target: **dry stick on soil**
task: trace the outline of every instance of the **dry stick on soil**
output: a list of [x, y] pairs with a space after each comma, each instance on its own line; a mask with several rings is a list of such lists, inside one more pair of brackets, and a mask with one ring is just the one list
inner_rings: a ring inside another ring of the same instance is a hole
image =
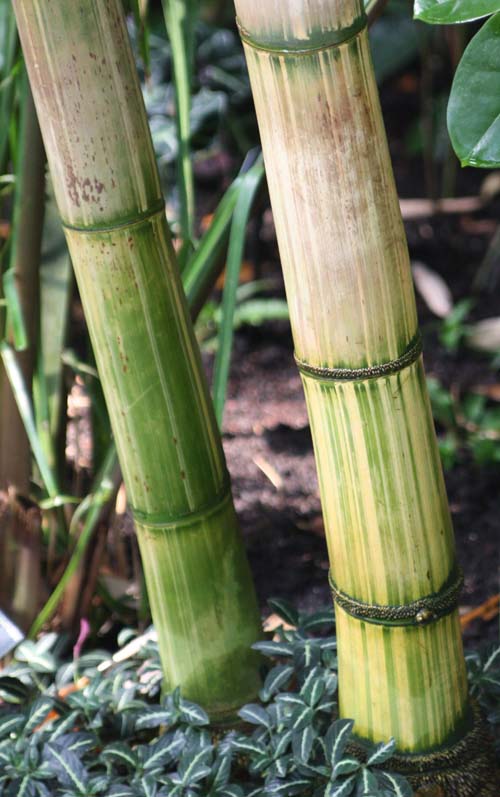
[[[371, 740], [396, 738], [399, 753], [426, 753], [460, 735], [470, 719], [465, 668], [456, 603], [460, 584], [452, 528], [423, 371], [408, 253], [393, 177], [369, 50], [365, 16], [359, 2], [349, 0], [235, 0], [255, 100], [299, 366], [307, 400], [317, 462], [336, 607], [341, 716], [354, 718], [358, 737]], [[441, 782], [458, 783], [461, 797], [478, 791], [472, 766], [469, 772], [446, 772]], [[434, 759], [418, 762], [427, 772]]]
[[167, 687], [181, 686], [184, 695], [204, 705], [214, 718], [224, 717], [255, 694], [258, 687], [258, 660], [248, 649], [260, 634], [256, 598], [232, 502], [229, 480], [215, 419], [172, 248], [149, 130], [120, 0], [15, 0], [14, 6], [59, 207], [76, 274], [116, 440], [121, 466], [134, 515]]

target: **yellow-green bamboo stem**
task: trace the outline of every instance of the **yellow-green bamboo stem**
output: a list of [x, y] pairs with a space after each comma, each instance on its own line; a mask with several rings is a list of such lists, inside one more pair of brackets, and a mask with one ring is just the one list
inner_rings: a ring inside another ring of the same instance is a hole
[[14, 5], [54, 184], [114, 432], [130, 504], [133, 508], [167, 688], [181, 686], [184, 695], [203, 704], [215, 719], [226, 715], [254, 694], [258, 687], [257, 659], [247, 650], [259, 634], [259, 619], [254, 591], [236, 520], [222, 448], [172, 248], [149, 131], [120, 0], [51, 0], [15, 0]]
[[[453, 575], [456, 564], [452, 529], [420, 356], [388, 371], [355, 374], [351, 371], [390, 363], [404, 356], [416, 339], [417, 319], [407, 250], [373, 72], [363, 11], [359, 0], [235, 0], [255, 100], [290, 311], [296, 354], [301, 368], [314, 441], [332, 575], [338, 589], [360, 602], [385, 606], [402, 606], [441, 590]], [[340, 714], [354, 718], [358, 735], [372, 740], [396, 737], [399, 751], [425, 751], [446, 741], [460, 726], [467, 712], [467, 684], [456, 610], [427, 625], [397, 626], [367, 622], [337, 606]], [[347, 369], [350, 373], [326, 374], [325, 369]]]

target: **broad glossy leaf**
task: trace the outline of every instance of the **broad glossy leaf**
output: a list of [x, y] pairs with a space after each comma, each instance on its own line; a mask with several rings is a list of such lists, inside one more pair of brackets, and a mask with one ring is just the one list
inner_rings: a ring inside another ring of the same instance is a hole
[[485, 23], [468, 45], [457, 69], [453, 83], [448, 106], [448, 129], [454, 150], [463, 165], [491, 168], [500, 166], [500, 13], [497, 13]]
[[499, 0], [416, 0], [414, 8], [414, 17], [425, 22], [432, 24], [448, 24], [461, 23], [478, 19], [493, 14], [500, 9], [500, 4]]

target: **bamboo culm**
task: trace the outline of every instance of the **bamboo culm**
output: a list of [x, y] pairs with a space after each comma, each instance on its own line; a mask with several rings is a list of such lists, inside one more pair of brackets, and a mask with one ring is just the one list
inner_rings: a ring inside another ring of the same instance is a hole
[[[369, 48], [365, 15], [358, 0], [235, 0], [256, 107], [292, 325], [296, 357], [302, 376], [314, 443], [336, 606], [339, 658], [340, 715], [354, 719], [359, 738], [377, 742], [395, 736], [400, 753], [425, 753], [457, 736], [469, 719], [467, 683], [456, 604], [459, 582], [452, 528], [423, 370], [408, 252], [395, 188]], [[412, 622], [400, 620], [408, 606], [416, 606]], [[444, 610], [442, 594], [449, 585], [451, 599]]]
[[202, 704], [215, 720], [227, 717], [259, 690], [258, 659], [248, 649], [261, 633], [254, 589], [234, 510], [223, 451], [171, 243], [149, 129], [120, 1], [14, 0], [14, 6], [57, 199], [75, 271], [113, 429], [129, 501], [134, 515], [154, 623], [157, 629], [166, 689], [181, 686], [183, 695]]

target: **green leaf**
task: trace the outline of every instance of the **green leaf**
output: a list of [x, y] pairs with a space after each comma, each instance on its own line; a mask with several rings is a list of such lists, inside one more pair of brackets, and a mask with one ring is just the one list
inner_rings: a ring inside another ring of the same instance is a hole
[[289, 682], [294, 673], [294, 668], [290, 665], [277, 665], [269, 671], [265, 679], [263, 687], [260, 693], [260, 696], [263, 701], [267, 701], [283, 687]]
[[293, 714], [291, 720], [291, 726], [294, 731], [299, 731], [305, 728], [306, 726], [311, 724], [314, 716], [314, 711], [309, 706], [305, 706], [296, 710]]
[[162, 708], [159, 706], [155, 708], [152, 708], [146, 711], [146, 707], [144, 707], [144, 712], [136, 721], [135, 726], [137, 730], [140, 730], [152, 728], [156, 728], [162, 725], [167, 725], [172, 721], [173, 715], [171, 711]]
[[325, 690], [325, 683], [322, 674], [321, 668], [315, 666], [308, 674], [300, 692], [301, 697], [312, 707], [316, 706], [320, 700]]
[[338, 762], [335, 766], [334, 770], [333, 775], [335, 779], [339, 776], [350, 774], [359, 770], [360, 766], [360, 762], [355, 759], [349, 758], [345, 758]]
[[105, 747], [101, 753], [101, 758], [124, 765], [132, 770], [136, 769], [138, 765], [138, 758], [136, 752], [131, 749], [129, 745], [123, 742], [116, 742]]
[[39, 437], [33, 414], [30, 396], [25, 384], [23, 376], [13, 350], [6, 342], [1, 342], [0, 351], [5, 369], [22, 419], [29, 442], [43, 481], [48, 494], [52, 498], [59, 494], [55, 477], [49, 465], [43, 445]]
[[270, 718], [266, 710], [261, 706], [257, 704], [246, 704], [237, 714], [245, 721], [255, 725], [260, 725], [269, 728], [271, 724]]
[[311, 755], [313, 745], [315, 736], [314, 729], [309, 725], [301, 730], [293, 733], [292, 740], [292, 747], [294, 758], [303, 763], [307, 763]]
[[300, 616], [298, 611], [292, 604], [285, 600], [273, 598], [268, 600], [269, 607], [287, 623], [293, 626], [298, 626], [299, 624]]
[[194, 703], [181, 698], [179, 709], [181, 719], [188, 724], [194, 726], [204, 726], [209, 724], [209, 716], [201, 707]]
[[30, 691], [28, 686], [27, 686], [18, 679], [11, 676], [0, 676], [0, 700], [10, 703], [24, 703], [27, 699]]
[[252, 649], [256, 650], [269, 657], [292, 656], [294, 652], [293, 645], [285, 642], [263, 641], [252, 644]]
[[493, 14], [500, 9], [500, 4], [499, 0], [416, 0], [414, 8], [414, 17], [425, 22], [432, 24], [448, 24], [461, 23], [478, 19]]
[[413, 793], [413, 789], [407, 780], [402, 776], [387, 772], [383, 772], [382, 775], [384, 779], [389, 783], [394, 793], [395, 797], [412, 797]]
[[325, 792], [324, 797], [347, 797], [351, 794], [354, 789], [356, 780], [356, 776], [352, 775], [346, 780], [339, 784], [334, 783], [332, 782], [327, 785]]
[[363, 767], [357, 778], [356, 789], [356, 797], [370, 797], [379, 793], [379, 788], [377, 779], [374, 774], [365, 767]]
[[222, 305], [222, 318], [218, 338], [218, 345], [214, 368], [213, 393], [215, 412], [219, 425], [221, 427], [226, 396], [233, 336], [233, 324], [236, 305], [236, 298], [240, 272], [243, 257], [247, 223], [256, 194], [261, 182], [264, 172], [262, 157], [260, 155], [257, 164], [243, 176], [232, 220], [225, 274], [225, 281]]
[[487, 21], [469, 43], [458, 66], [453, 83], [448, 106], [448, 128], [453, 147], [462, 165], [495, 168], [500, 166], [500, 14], [497, 13]]
[[24, 724], [24, 715], [17, 713], [15, 714], [6, 714], [0, 717], [0, 739], [2, 739], [17, 732]]
[[367, 766], [379, 765], [389, 759], [395, 751], [396, 745], [395, 739], [391, 738], [388, 742], [385, 742], [378, 745], [370, 756], [367, 761]]
[[62, 750], [55, 744], [50, 743], [44, 747], [44, 756], [53, 769], [60, 783], [64, 786], [68, 786], [74, 788], [77, 793], [84, 795], [86, 792], [86, 785], [88, 778], [86, 770], [84, 766], [77, 755], [66, 750]]
[[325, 738], [327, 756], [333, 770], [342, 758], [346, 746], [351, 736], [354, 721], [347, 719], [341, 719], [334, 722], [328, 731]]
[[55, 702], [50, 698], [45, 697], [41, 697], [34, 702], [30, 710], [24, 729], [24, 733], [27, 734], [33, 731], [45, 721]]

